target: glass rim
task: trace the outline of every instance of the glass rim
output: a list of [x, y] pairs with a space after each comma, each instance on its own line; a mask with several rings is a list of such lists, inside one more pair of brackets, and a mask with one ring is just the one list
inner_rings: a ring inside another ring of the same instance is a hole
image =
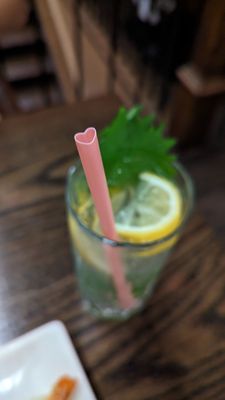
[[176, 161], [174, 165], [176, 169], [185, 182], [185, 186], [187, 190], [188, 198], [188, 204], [187, 209], [183, 218], [181, 222], [178, 227], [169, 234], [162, 237], [162, 238], [145, 242], [138, 243], [134, 243], [126, 241], [119, 241], [110, 239], [92, 230], [86, 225], [81, 221], [78, 215], [75, 210], [71, 207], [70, 200], [70, 195], [68, 186], [69, 178], [80, 169], [82, 168], [79, 160], [79, 166], [74, 165], [70, 167], [67, 173], [66, 192], [66, 203], [68, 208], [72, 214], [76, 221], [80, 227], [88, 236], [93, 238], [99, 242], [103, 244], [115, 247], [123, 248], [142, 249], [153, 247], [164, 243], [168, 241], [181, 232], [187, 221], [192, 211], [194, 203], [194, 187], [192, 179], [186, 170], [181, 164], [180, 162]]

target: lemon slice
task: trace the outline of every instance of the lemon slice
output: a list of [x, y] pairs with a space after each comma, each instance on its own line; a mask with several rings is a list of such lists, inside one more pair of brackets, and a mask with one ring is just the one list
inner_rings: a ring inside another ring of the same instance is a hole
[[82, 257], [89, 266], [93, 266], [98, 270], [106, 273], [110, 272], [106, 264], [103, 246], [95, 242], [92, 237], [86, 234], [86, 232], [81, 229], [72, 214], [68, 213], [68, 224], [69, 226], [73, 249], [76, 248]]
[[[137, 186], [126, 191], [120, 190], [115, 190], [111, 195], [116, 224], [116, 229], [121, 239], [133, 243], [141, 243], [155, 241], [163, 238], [171, 233], [180, 225], [182, 217], [182, 202], [181, 195], [177, 187], [171, 182], [157, 175], [147, 172], [143, 172], [140, 176]], [[77, 225], [70, 215], [69, 220], [70, 229], [74, 243], [88, 264], [95, 266], [100, 271], [108, 272], [105, 265], [104, 255], [95, 241], [87, 236]], [[91, 198], [89, 198], [78, 208], [78, 214], [83, 223], [90, 227], [94, 231], [101, 234], [98, 216], [97, 215]], [[138, 251], [137, 257], [144, 257], [153, 256], [170, 249], [178, 239], [178, 234], [149, 248]]]
[[182, 206], [181, 196], [179, 191], [173, 183], [163, 178], [148, 172], [143, 172], [140, 176], [138, 185], [131, 201], [122, 209], [116, 214], [116, 229], [122, 239], [135, 243], [138, 243], [152, 241], [160, 239], [169, 234], [177, 228], [181, 222]]

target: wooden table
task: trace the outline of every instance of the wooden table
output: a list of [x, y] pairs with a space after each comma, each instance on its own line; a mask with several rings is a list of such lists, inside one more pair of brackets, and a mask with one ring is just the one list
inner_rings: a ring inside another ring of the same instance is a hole
[[50, 320], [59, 319], [65, 323], [81, 358], [99, 399], [118, 400], [185, 400], [193, 399], [204, 400], [225, 400], [225, 258], [210, 229], [198, 214], [194, 214], [169, 263], [152, 298], [143, 312], [128, 322], [121, 323], [99, 322], [82, 310], [70, 253], [65, 214], [64, 191], [66, 169], [74, 157], [73, 133], [92, 125], [101, 128], [116, 112], [118, 101], [112, 97], [88, 102], [74, 106], [49, 110], [26, 116], [15, 117], [2, 122], [0, 126], [0, 315], [0, 343], [4, 343], [17, 336]]

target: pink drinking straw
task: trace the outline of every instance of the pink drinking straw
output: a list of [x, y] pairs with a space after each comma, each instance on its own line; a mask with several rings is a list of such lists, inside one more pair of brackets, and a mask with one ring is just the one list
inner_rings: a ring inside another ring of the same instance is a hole
[[[99, 146], [97, 135], [95, 128], [89, 128], [84, 131], [74, 135], [74, 138], [88, 184], [99, 219], [101, 228], [103, 233], [106, 238], [116, 241], [119, 240], [115, 227], [114, 218], [107, 184]], [[136, 302], [133, 296], [129, 285], [125, 278], [123, 266], [121, 258], [117, 248], [107, 245], [106, 248], [106, 256], [110, 269], [120, 304], [122, 308], [132, 308]]]

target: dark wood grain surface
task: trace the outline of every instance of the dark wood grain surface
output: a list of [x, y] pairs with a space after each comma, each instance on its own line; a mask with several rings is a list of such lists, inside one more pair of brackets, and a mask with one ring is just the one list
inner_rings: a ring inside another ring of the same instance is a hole
[[59, 319], [65, 323], [99, 398], [105, 400], [225, 400], [225, 257], [211, 230], [197, 212], [193, 216], [166, 269], [153, 296], [142, 313], [127, 322], [120, 323], [100, 322], [84, 312], [82, 308], [71, 258], [65, 217], [64, 188], [66, 171], [74, 156], [73, 133], [91, 125], [101, 128], [115, 113], [119, 103], [115, 98], [105, 98], [65, 108], [60, 108], [3, 121], [0, 126], [0, 331], [0, 343], [2, 344], [15, 337], [50, 320]]

